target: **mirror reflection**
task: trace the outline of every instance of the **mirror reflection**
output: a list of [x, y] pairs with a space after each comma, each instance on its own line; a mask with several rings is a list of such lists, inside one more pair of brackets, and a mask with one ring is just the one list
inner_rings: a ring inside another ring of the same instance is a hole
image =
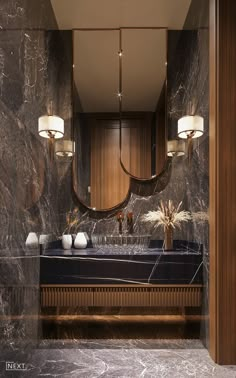
[[[161, 28], [126, 28], [124, 29], [101, 29], [85, 30], [81, 29], [73, 31], [74, 63], [74, 136], [76, 147], [76, 152], [74, 164], [74, 185], [79, 198], [86, 206], [98, 210], [110, 209], [122, 203], [128, 195], [130, 180], [129, 175], [139, 178], [149, 179], [159, 173], [163, 167], [165, 159], [166, 132], [165, 117], [166, 39], [166, 29]], [[122, 47], [122, 57], [118, 54]], [[121, 99], [118, 95], [122, 92]]]
[[75, 114], [74, 121], [74, 136], [77, 149], [74, 165], [74, 174], [76, 189], [79, 199], [87, 206], [99, 210], [112, 208], [123, 202], [127, 197], [129, 189], [129, 178], [123, 170], [120, 164], [120, 141], [119, 118], [119, 100], [117, 95], [119, 86], [119, 30], [75, 30], [74, 35], [74, 77], [76, 100], [74, 104]]
[[138, 28], [132, 29], [128, 28], [121, 31], [121, 45], [122, 55], [121, 64], [122, 86], [122, 106], [121, 139], [121, 163], [125, 171], [131, 175], [140, 179], [148, 179], [160, 173], [163, 168], [165, 160], [166, 134], [166, 88], [167, 32], [166, 28]]

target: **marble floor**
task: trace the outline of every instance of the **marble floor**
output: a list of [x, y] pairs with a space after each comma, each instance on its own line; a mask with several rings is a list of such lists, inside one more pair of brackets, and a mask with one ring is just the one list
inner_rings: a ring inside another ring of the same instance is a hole
[[34, 377], [95, 378], [99, 377], [108, 378], [170, 378], [192, 377], [197, 378], [210, 377], [227, 378], [236, 377], [236, 366], [220, 366], [215, 364], [210, 358], [208, 353], [199, 340], [100, 340], [43, 340], [35, 349], [30, 352], [25, 360], [26, 354], [22, 351], [18, 356], [18, 362], [24, 362], [24, 370], [15, 372], [8, 372], [5, 368], [6, 362], [14, 356], [1, 354], [0, 363], [0, 377]]

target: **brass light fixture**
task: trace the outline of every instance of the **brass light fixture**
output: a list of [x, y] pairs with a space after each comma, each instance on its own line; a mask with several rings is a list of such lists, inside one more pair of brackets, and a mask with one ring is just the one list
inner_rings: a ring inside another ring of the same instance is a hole
[[180, 140], [176, 139], [178, 140], [169, 140], [167, 143], [167, 155], [170, 157], [179, 156], [177, 157], [185, 155], [185, 142], [184, 140]]
[[190, 102], [188, 106], [189, 110], [188, 111], [188, 115], [186, 115], [182, 117], [178, 120], [178, 137], [180, 138], [187, 139], [188, 151], [188, 158], [190, 164], [191, 160], [193, 149], [193, 139], [198, 138], [202, 136], [204, 132], [204, 121], [203, 117], [200, 116], [195, 114], [195, 108], [196, 108], [194, 104]]
[[195, 115], [187, 115], [185, 116], [184, 116], [178, 120], [178, 136], [181, 138], [186, 139], [190, 139], [197, 138], [203, 135], [204, 131], [204, 120], [201, 116]]
[[49, 111], [47, 115], [44, 115], [38, 118], [38, 132], [41, 137], [51, 139], [58, 139], [63, 137], [64, 133], [64, 121], [61, 117], [52, 114], [52, 103], [51, 101]]
[[55, 154], [59, 157], [69, 158], [74, 156], [75, 150], [75, 142], [71, 140], [59, 140], [55, 142]]

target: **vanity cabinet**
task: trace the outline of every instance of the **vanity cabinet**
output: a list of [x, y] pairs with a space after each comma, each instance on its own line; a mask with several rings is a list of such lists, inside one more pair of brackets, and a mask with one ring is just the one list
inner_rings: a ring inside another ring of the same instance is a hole
[[103, 254], [92, 249], [80, 250], [71, 250], [67, 256], [63, 255], [63, 250], [51, 251], [45, 256], [41, 256], [40, 271], [41, 299], [41, 306], [46, 307], [84, 306], [101, 307], [115, 307], [119, 306], [130, 307], [136, 306], [159, 307], [178, 306], [183, 307], [190, 306], [194, 307], [201, 306], [202, 286], [202, 253], [178, 252], [167, 253], [155, 249], [137, 254]]

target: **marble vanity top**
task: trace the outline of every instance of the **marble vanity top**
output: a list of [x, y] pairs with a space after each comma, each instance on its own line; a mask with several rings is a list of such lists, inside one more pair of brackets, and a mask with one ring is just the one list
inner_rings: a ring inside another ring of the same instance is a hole
[[150, 247], [140, 249], [130, 246], [120, 248], [115, 246], [104, 246], [100, 248], [73, 249], [67, 250], [62, 249], [59, 244], [50, 245], [51, 248], [45, 249], [40, 256], [41, 276], [41, 284], [122, 284], [127, 283], [148, 284], [201, 284], [202, 280], [202, 245], [192, 242], [178, 241], [174, 244], [175, 250], [166, 251], [161, 248], [163, 241], [155, 241], [148, 246]]
[[95, 249], [97, 248], [75, 249], [66, 250], [62, 249], [48, 249], [42, 252], [42, 256], [60, 256], [67, 257], [85, 256], [96, 257], [100, 255], [104, 256], [105, 255], [144, 255], [202, 255], [201, 251], [197, 251], [186, 249], [178, 249], [174, 250], [166, 251], [160, 248], [148, 248], [140, 251], [136, 251], [128, 248], [125, 250], [116, 249], [114, 246], [112, 249], [105, 248]]

